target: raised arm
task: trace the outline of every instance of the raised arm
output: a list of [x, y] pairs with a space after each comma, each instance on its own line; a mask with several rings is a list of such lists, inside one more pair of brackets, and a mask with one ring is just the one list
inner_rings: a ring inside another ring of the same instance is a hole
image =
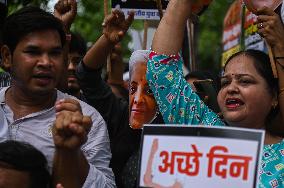
[[284, 115], [284, 36], [284, 26], [280, 19], [280, 17], [273, 11], [266, 7], [265, 7], [257, 11], [258, 17], [257, 21], [258, 25], [258, 33], [263, 37], [264, 37], [268, 44], [271, 46], [272, 50], [275, 60], [278, 73], [278, 79], [279, 89], [278, 98], [281, 116], [283, 121]]
[[70, 34], [70, 30], [71, 26], [74, 21], [77, 14], [77, 5], [76, 0], [60, 0], [55, 4], [54, 11], [54, 16], [61, 20], [64, 26], [65, 32], [68, 34]]
[[108, 81], [107, 79], [108, 84], [121, 84], [123, 87], [124, 82], [123, 77], [124, 68], [124, 64], [122, 54], [122, 47], [120, 43], [118, 43], [113, 49], [110, 56], [110, 60], [112, 65], [112, 68], [109, 74], [108, 75]]
[[129, 126], [128, 116], [129, 110], [128, 106], [128, 101], [121, 98], [117, 98], [112, 92], [109, 86], [101, 78], [101, 68], [106, 62], [107, 56], [116, 44], [122, 39], [133, 20], [133, 12], [126, 20], [120, 11], [116, 10], [112, 12], [113, 13], [105, 19], [104, 26], [104, 33], [96, 42], [87, 53], [82, 62], [76, 67], [76, 73], [82, 90], [88, 104], [96, 108], [103, 117], [106, 122], [109, 135], [112, 157], [110, 165], [116, 177], [118, 187], [121, 180], [122, 172], [128, 159], [139, 146], [140, 137], [140, 133], [131, 129]]
[[134, 13], [132, 11], [126, 20], [123, 12], [119, 10], [114, 10], [110, 15], [106, 17], [102, 25], [104, 29], [103, 30], [103, 34], [96, 42], [86, 54], [84, 57], [83, 61], [85, 65], [89, 68], [94, 69], [98, 69], [102, 67], [106, 62], [108, 54], [109, 54], [116, 44], [120, 42], [126, 33], [132, 22], [134, 17]]
[[[77, 66], [76, 74], [80, 83], [80, 86], [88, 103], [97, 109], [106, 121], [108, 126], [108, 130], [110, 135], [111, 141], [113, 141], [113, 139], [117, 134], [120, 130], [120, 126], [123, 126], [124, 124], [118, 122], [124, 122], [124, 119], [128, 119], [128, 101], [116, 98], [112, 92], [109, 86], [102, 80], [100, 72], [101, 70], [100, 68], [106, 63], [107, 57], [109, 53], [114, 47], [123, 38], [127, 31], [133, 20], [134, 15], [135, 14], [131, 13], [126, 20], [124, 14], [118, 10], [114, 10], [105, 20], [103, 24], [104, 27], [103, 34], [96, 42], [87, 53], [83, 59], [82, 63]], [[116, 114], [115, 116], [112, 114]]]
[[147, 78], [149, 85], [155, 96], [159, 109], [162, 114], [165, 123], [176, 124], [190, 124], [197, 125], [201, 124], [208, 125], [223, 125], [223, 122], [219, 119], [217, 115], [210, 110], [208, 108], [198, 96], [197, 94], [192, 91], [191, 87], [184, 78], [182, 71], [183, 58], [178, 53], [181, 49], [184, 36], [184, 31], [187, 20], [191, 14], [191, 8], [193, 0], [171, 0], [166, 10], [166, 12], [159, 25], [154, 37], [152, 47], [152, 51], [149, 56], [149, 60], [147, 64]]
[[60, 0], [55, 4], [54, 9], [54, 16], [61, 20], [64, 26], [64, 28], [66, 35], [66, 42], [64, 48], [64, 61], [66, 66], [66, 70], [62, 76], [61, 74], [61, 80], [57, 87], [59, 89], [63, 91], [67, 90], [68, 86], [67, 79], [67, 67], [69, 48], [70, 43], [71, 39], [70, 29], [73, 22], [74, 21], [77, 14], [77, 5], [76, 0]]
[[186, 24], [187, 20], [190, 16], [191, 14], [191, 10], [192, 0], [171, 0], [168, 5], [166, 12], [160, 23], [158, 28], [154, 36], [153, 42], [152, 45], [152, 50], [160, 54], [165, 54], [169, 55], [173, 54], [177, 54], [180, 50], [181, 49], [184, 36], [184, 31]]
[[89, 169], [89, 165], [83, 153], [80, 148], [87, 140], [87, 136], [91, 126], [92, 122], [90, 117], [84, 116], [82, 114], [80, 104], [76, 100], [72, 99], [66, 99], [63, 101], [58, 101], [56, 104], [56, 109], [57, 115], [56, 120], [54, 124], [53, 131], [53, 138], [55, 146], [55, 151], [53, 169], [53, 181], [54, 185], [58, 183], [62, 183], [65, 187], [72, 188], [77, 188], [82, 187], [88, 175]]

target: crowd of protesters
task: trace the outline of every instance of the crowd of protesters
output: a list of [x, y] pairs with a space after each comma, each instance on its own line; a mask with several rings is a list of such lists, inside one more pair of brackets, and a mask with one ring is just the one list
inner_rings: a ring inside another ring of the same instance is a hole
[[[258, 18], [257, 22], [258, 32], [270, 46], [274, 55], [278, 72], [278, 79], [274, 79], [268, 55], [263, 52], [255, 50], [240, 51], [228, 59], [221, 77], [221, 84], [208, 72], [191, 72], [184, 78], [182, 71], [183, 60], [181, 51], [185, 26], [192, 13], [192, 0], [171, 0], [154, 36], [151, 50], [139, 50], [132, 53], [129, 62], [129, 88], [126, 88], [122, 76], [124, 70], [120, 43], [134, 20], [134, 13], [130, 13], [126, 18], [121, 10], [115, 10], [104, 19], [102, 36], [88, 49], [82, 35], [69, 31], [77, 13], [77, 4], [75, 0], [59, 0], [55, 5], [53, 14], [47, 12], [38, 7], [26, 6], [7, 16], [7, 2], [0, 1], [0, 45], [1, 49], [0, 94], [0, 187], [45, 188], [49, 187], [64, 188], [83, 188], [112, 187], [131, 188], [137, 186], [140, 143], [143, 124], [179, 124], [217, 126], [231, 126], [266, 130], [260, 171], [269, 173], [259, 173], [259, 187], [272, 187], [270, 182], [276, 179], [282, 186], [284, 169], [280, 170], [273, 167], [278, 164], [283, 164], [284, 158], [280, 151], [284, 149], [282, 120], [284, 116], [284, 27], [280, 17], [273, 11], [265, 7], [257, 11]], [[116, 67], [108, 75], [107, 81], [102, 78], [102, 70], [110, 59]], [[157, 183], [154, 183], [149, 175], [146, 182], [149, 187], [163, 187]], [[198, 87], [205, 83], [208, 90], [199, 91]], [[273, 160], [266, 158], [267, 153], [274, 156]]]

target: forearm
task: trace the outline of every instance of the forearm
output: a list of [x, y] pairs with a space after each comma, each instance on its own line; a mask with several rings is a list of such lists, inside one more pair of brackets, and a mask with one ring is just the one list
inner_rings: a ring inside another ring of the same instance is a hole
[[65, 68], [66, 72], [65, 70], [61, 75], [61, 78], [59, 84], [58, 82], [57, 88], [62, 91], [65, 92], [68, 90], [68, 83], [67, 78], [68, 74], [67, 70], [68, 64], [69, 58], [68, 60], [68, 55], [70, 47], [70, 37], [67, 37], [68, 36], [70, 36], [70, 30], [65, 28], [64, 26], [65, 30], [64, 28], [66, 35], [66, 40], [65, 45], [63, 47], [63, 57], [64, 65], [66, 69]]
[[183, 39], [184, 33], [184, 29], [186, 25], [187, 20], [189, 17], [191, 13], [191, 2], [188, 0], [171, 0], [169, 3], [168, 7], [165, 14], [160, 23], [154, 37], [152, 47], [153, 50], [160, 54], [165, 54], [169, 55], [178, 53], [182, 46]]
[[117, 84], [123, 84], [124, 82], [123, 78], [124, 64], [122, 58], [118, 61], [112, 62], [111, 61], [112, 65], [112, 70], [109, 72], [108, 77], [108, 83]]
[[[148, 71], [146, 76], [150, 87], [154, 94], [156, 100], [159, 105], [159, 109], [164, 119], [165, 123], [172, 124], [189, 124], [196, 125], [200, 124], [209, 125], [223, 125], [223, 122], [218, 118], [216, 114], [209, 110], [207, 106], [203, 103], [196, 93], [193, 92], [190, 86], [183, 77], [182, 70], [182, 60], [180, 56], [176, 57], [175, 59], [168, 56], [160, 55], [151, 55], [150, 53], [150, 57], [147, 66]], [[163, 61], [166, 59], [167, 61]]]
[[104, 36], [106, 35], [102, 35], [90, 49], [86, 54], [83, 59], [84, 64], [89, 68], [94, 69], [98, 69], [100, 68], [106, 63], [108, 54], [110, 53], [114, 45]]
[[53, 170], [52, 176], [53, 178], [53, 184], [56, 185], [57, 183], [61, 183], [64, 187], [69, 188], [81, 188], [83, 185], [88, 175], [89, 169], [89, 165], [85, 157], [82, 152], [83, 151], [77, 150], [79, 151], [67, 151], [69, 150], [56, 149], [54, 157]]

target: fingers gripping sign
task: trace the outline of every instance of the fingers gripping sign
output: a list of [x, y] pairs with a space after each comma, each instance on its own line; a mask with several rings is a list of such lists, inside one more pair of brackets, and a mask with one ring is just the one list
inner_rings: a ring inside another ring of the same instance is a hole
[[82, 114], [80, 105], [77, 100], [71, 99], [65, 99], [57, 102], [55, 106], [56, 110], [56, 119], [54, 123], [53, 130], [53, 137], [55, 146], [61, 148], [72, 150], [79, 149], [87, 140], [87, 136], [92, 124], [92, 120], [89, 116], [85, 116]]
[[134, 12], [131, 12], [126, 19], [122, 11], [115, 9], [117, 10], [113, 10], [111, 14], [107, 16], [102, 24], [103, 28], [103, 33], [108, 40], [110, 40], [111, 43], [115, 44], [121, 41], [124, 36], [132, 23], [134, 18]]
[[266, 7], [262, 8], [257, 11], [258, 18], [257, 19], [258, 32], [268, 43], [272, 48], [274, 51], [274, 55], [278, 55], [276, 50], [279, 49], [282, 51], [284, 42], [283, 39], [284, 27], [279, 16], [273, 10]]

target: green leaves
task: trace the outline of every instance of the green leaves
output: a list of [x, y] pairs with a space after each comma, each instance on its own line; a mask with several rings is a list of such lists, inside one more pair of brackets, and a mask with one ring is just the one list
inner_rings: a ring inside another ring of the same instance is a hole
[[211, 3], [206, 11], [200, 16], [198, 46], [198, 59], [201, 70], [202, 69], [212, 70], [219, 71], [221, 63], [222, 43], [223, 21], [225, 15], [230, 5], [234, 0], [216, 0]]

